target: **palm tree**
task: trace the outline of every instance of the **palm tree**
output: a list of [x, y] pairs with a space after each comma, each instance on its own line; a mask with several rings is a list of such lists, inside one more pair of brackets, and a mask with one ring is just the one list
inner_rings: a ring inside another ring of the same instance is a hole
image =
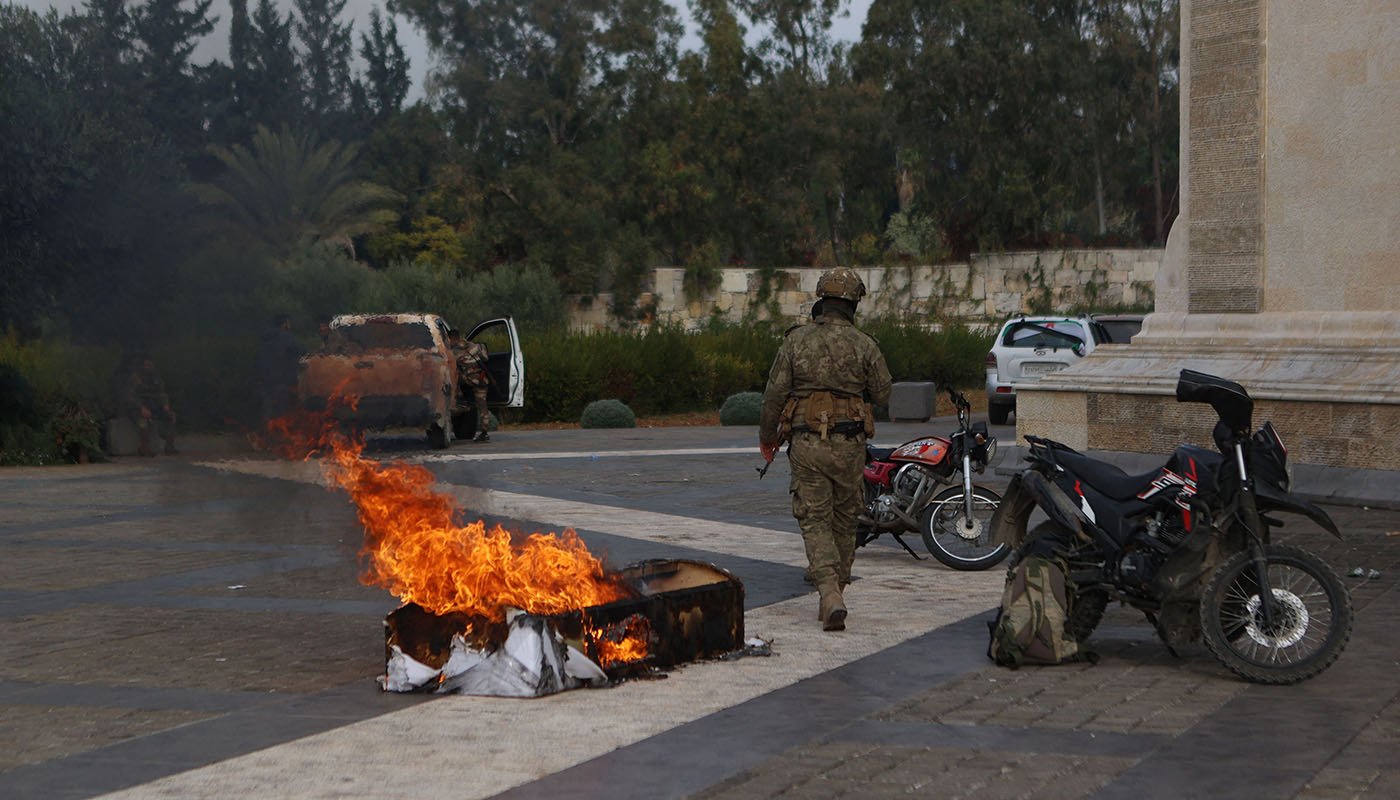
[[295, 133], [284, 127], [278, 134], [258, 125], [250, 146], [215, 147], [210, 150], [225, 168], [213, 181], [192, 184], [191, 190], [211, 214], [211, 220], [233, 238], [266, 246], [278, 259], [286, 260], [299, 243], [319, 240], [343, 247], [353, 256], [353, 237], [375, 230], [397, 219], [395, 208], [403, 198], [387, 187], [355, 178], [353, 166], [359, 147], [332, 141], [318, 144], [311, 135]]

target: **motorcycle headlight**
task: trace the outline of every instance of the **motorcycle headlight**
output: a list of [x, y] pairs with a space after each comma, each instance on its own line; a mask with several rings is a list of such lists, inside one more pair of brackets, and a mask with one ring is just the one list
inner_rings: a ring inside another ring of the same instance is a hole
[[984, 450], [985, 456], [983, 460], [984, 467], [991, 464], [996, 455], [998, 445], [996, 437], [988, 437]]

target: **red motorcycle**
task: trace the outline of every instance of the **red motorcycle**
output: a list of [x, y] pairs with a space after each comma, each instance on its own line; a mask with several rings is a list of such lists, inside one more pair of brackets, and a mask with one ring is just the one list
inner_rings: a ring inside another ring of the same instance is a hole
[[1001, 562], [1011, 550], [1006, 544], [994, 544], [990, 539], [990, 521], [1001, 501], [999, 493], [972, 483], [972, 472], [982, 473], [995, 455], [997, 445], [985, 422], [970, 423], [970, 405], [964, 395], [950, 388], [946, 391], [957, 410], [959, 428], [947, 438], [929, 436], [915, 439], [891, 449], [867, 446], [867, 463], [864, 469], [865, 509], [858, 519], [857, 544], [858, 548], [888, 533], [915, 559], [921, 558], [901, 537], [917, 530], [929, 552], [942, 563], [957, 570], [985, 570]]

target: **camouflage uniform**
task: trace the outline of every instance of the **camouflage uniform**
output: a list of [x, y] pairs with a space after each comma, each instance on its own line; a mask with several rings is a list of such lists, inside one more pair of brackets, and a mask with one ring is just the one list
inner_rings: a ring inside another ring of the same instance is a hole
[[457, 397], [457, 413], [462, 413], [470, 410], [465, 401], [467, 393], [471, 394], [477, 419], [476, 433], [473, 441], [489, 441], [488, 429], [489, 413], [487, 406], [487, 390], [489, 378], [486, 368], [489, 353], [485, 345], [474, 341], [462, 339], [456, 342], [453, 347], [457, 362], [459, 390]]
[[[822, 596], [819, 615], [826, 630], [844, 629], [845, 608], [841, 588], [848, 582], [855, 549], [856, 520], [863, 502], [861, 471], [865, 462], [865, 442], [873, 427], [869, 403], [887, 404], [892, 379], [875, 339], [856, 329], [838, 302], [822, 301], [836, 307], [820, 310], [810, 323], [790, 329], [774, 360], [765, 390], [759, 434], [761, 447], [770, 448], [780, 443], [780, 418], [789, 417], [792, 433], [789, 451], [793, 511], [803, 535], [809, 565], [808, 574]], [[844, 306], [851, 314], [865, 288], [853, 271], [840, 269], [825, 274], [818, 285], [821, 297], [851, 301]]]
[[131, 372], [124, 387], [123, 404], [124, 413], [139, 429], [138, 453], [143, 456], [151, 456], [151, 434], [153, 426], [157, 435], [165, 441], [164, 452], [168, 455], [176, 454], [174, 438], [174, 426], [175, 418], [163, 381], [150, 360], [146, 360], [141, 366]]

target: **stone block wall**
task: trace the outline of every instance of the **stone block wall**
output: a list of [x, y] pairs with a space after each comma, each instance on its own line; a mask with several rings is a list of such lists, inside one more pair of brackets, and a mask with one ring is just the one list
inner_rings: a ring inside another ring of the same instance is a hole
[[[1152, 307], [1154, 281], [1164, 252], [1160, 249], [1122, 249], [1001, 253], [976, 256], [967, 263], [857, 267], [870, 292], [862, 304], [864, 314], [904, 314], [990, 325], [1018, 313], [1057, 313], [1077, 309], [1109, 309], [1127, 307]], [[697, 329], [714, 317], [735, 323], [760, 319], [800, 320], [809, 312], [817, 280], [825, 268], [795, 268], [776, 271], [765, 285], [764, 275], [756, 268], [722, 269], [718, 288], [701, 298], [686, 297], [683, 268], [656, 268], [649, 287], [638, 300], [639, 315], [646, 323], [679, 324], [687, 329]], [[613, 298], [606, 295], [570, 297], [569, 315], [573, 329], [594, 330], [616, 326], [608, 310]]]

